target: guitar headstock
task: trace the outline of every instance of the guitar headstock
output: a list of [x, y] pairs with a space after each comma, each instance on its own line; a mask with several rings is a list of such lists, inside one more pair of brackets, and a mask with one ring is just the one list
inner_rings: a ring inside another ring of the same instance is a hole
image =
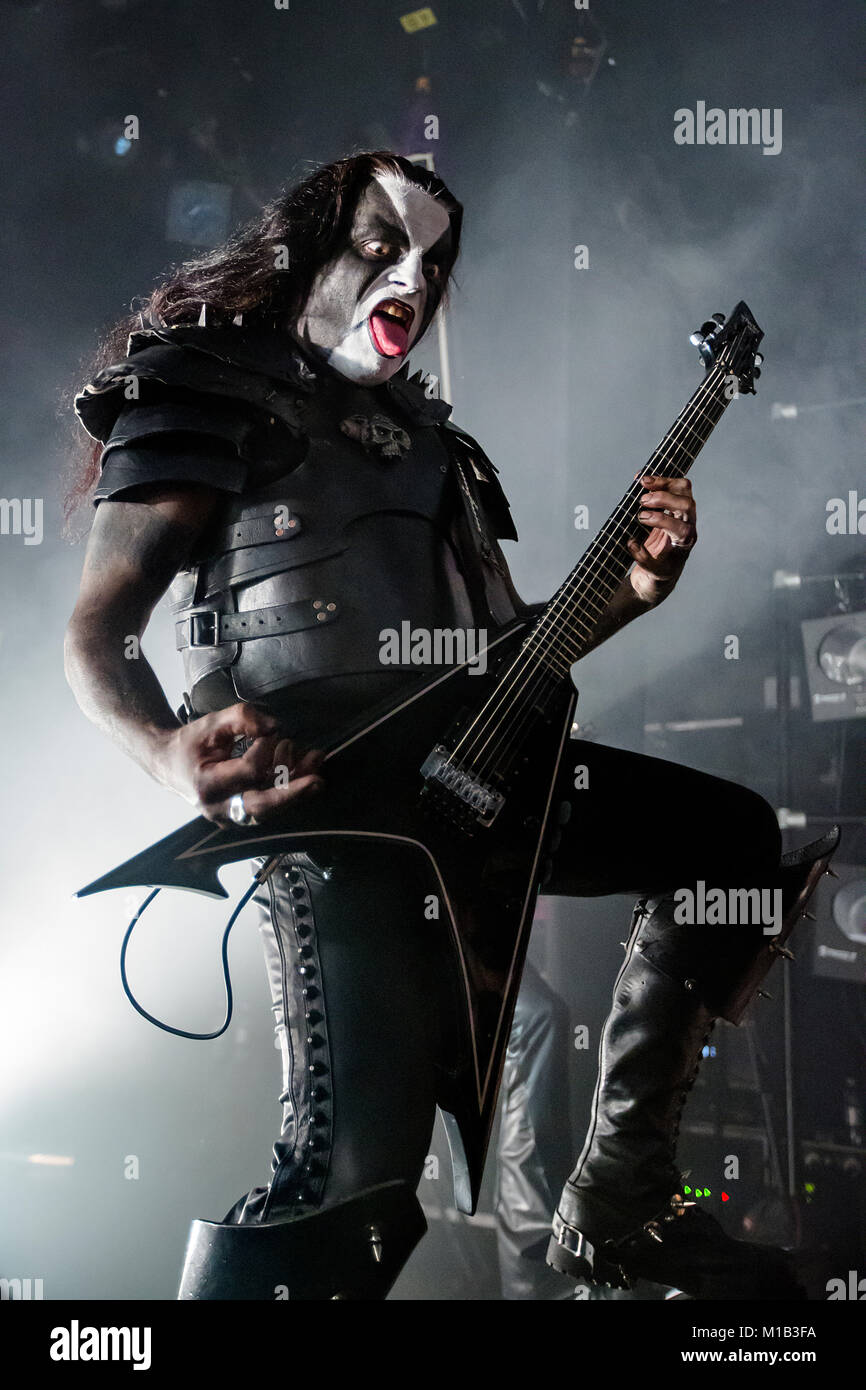
[[707, 370], [717, 365], [735, 378], [738, 393], [755, 393], [754, 383], [760, 376], [760, 368], [763, 358], [757, 350], [764, 335], [744, 301], [739, 301], [727, 319], [720, 313], [713, 314], [689, 339], [697, 348]]

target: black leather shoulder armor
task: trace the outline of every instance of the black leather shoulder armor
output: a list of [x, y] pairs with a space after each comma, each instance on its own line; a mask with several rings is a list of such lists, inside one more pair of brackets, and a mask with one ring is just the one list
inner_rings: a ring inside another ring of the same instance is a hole
[[518, 535], [511, 515], [509, 503], [498, 479], [498, 470], [473, 437], [449, 421], [441, 427], [445, 443], [456, 462], [461, 463], [470, 487], [476, 494], [481, 510], [490, 520], [495, 537], [518, 541]]
[[287, 472], [303, 456], [303, 407], [312, 388], [309, 370], [301, 357], [288, 351], [285, 341], [275, 335], [232, 329], [183, 328], [142, 330], [130, 336], [126, 358], [103, 369], [76, 397], [75, 410], [87, 432], [105, 445], [102, 456], [103, 476], [94, 496], [95, 502], [142, 481], [177, 479], [211, 482], [232, 492]]
[[292, 434], [301, 434], [304, 397], [314, 389], [314, 378], [299, 354], [292, 352], [282, 336], [242, 330], [181, 327], [143, 330], [130, 335], [126, 358], [101, 370], [75, 398], [75, 411], [89, 435], [103, 443], [109, 439], [121, 413], [131, 404], [170, 401], [208, 413], [218, 400], [244, 406], [258, 418], [279, 420]]

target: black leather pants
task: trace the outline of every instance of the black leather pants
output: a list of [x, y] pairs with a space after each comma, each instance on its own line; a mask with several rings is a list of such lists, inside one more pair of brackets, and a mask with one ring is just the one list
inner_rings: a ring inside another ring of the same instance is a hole
[[573, 1299], [573, 1288], [545, 1264], [551, 1221], [559, 1194], [559, 1176], [572, 1165], [572, 1137], [566, 1117], [568, 1113], [569, 1010], [563, 1000], [549, 987], [530, 961], [526, 962], [503, 1069], [501, 1121], [496, 1151], [496, 1230], [502, 1298], [509, 1301]]
[[[287, 1220], [395, 1178], [418, 1185], [432, 1130], [439, 1079], [453, 1064], [456, 996], [445, 924], [425, 916], [427, 894], [433, 891], [419, 860], [411, 851], [340, 842], [315, 862], [302, 855], [287, 855], [259, 896], [263, 911], [262, 934], [283, 1067], [281, 1131], [273, 1150], [273, 1174], [268, 1187], [256, 1187], [234, 1204], [225, 1221], [240, 1223]], [[563, 765], [554, 804], [570, 803], [571, 815], [561, 830], [545, 892], [589, 897], [618, 892], [661, 893], [700, 877], [716, 886], [762, 882], [779, 863], [780, 836], [771, 807], [748, 789], [666, 762], [574, 740]], [[712, 928], [695, 935], [696, 949], [712, 953], [722, 942]], [[575, 767], [586, 767], [588, 786], [575, 790]], [[552, 1190], [564, 1179], [565, 1171], [549, 1175]]]

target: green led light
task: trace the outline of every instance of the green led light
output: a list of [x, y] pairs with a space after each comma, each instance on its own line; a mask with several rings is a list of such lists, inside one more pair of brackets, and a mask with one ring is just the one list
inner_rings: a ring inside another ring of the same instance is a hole
[[426, 7], [400, 16], [400, 24], [408, 34], [437, 24], [437, 19], [431, 8]]

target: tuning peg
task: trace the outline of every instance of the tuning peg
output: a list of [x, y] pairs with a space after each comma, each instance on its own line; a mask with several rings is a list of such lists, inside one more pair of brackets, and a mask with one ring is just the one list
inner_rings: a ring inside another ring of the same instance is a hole
[[760, 367], [762, 364], [764, 359], [763, 355], [759, 352], [755, 354], [755, 364]]
[[703, 344], [704, 338], [701, 332], [697, 330], [690, 335], [689, 340], [692, 345], [698, 348]]
[[760, 368], [755, 368], [752, 373], [753, 380], [756, 380], [760, 378], [761, 374]]
[[710, 319], [701, 325], [700, 332], [703, 336], [705, 338], [716, 332], [719, 326], [714, 319]]
[[725, 323], [725, 315], [721, 313], [714, 313], [712, 316], [713, 320], [720, 326]]

